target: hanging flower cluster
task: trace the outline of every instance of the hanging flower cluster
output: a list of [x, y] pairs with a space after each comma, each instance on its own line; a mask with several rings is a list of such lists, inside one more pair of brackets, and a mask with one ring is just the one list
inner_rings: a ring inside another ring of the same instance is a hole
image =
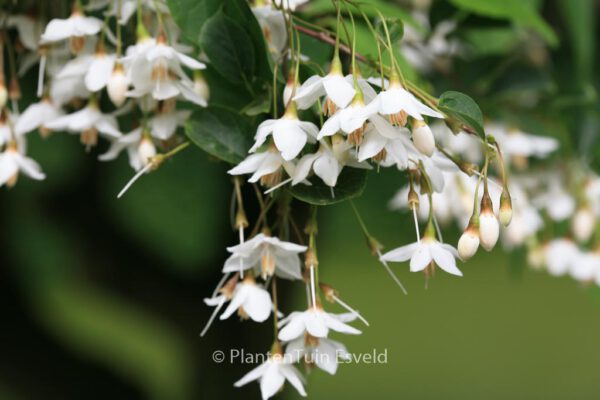
[[[415, 230], [415, 240], [384, 253], [351, 202], [370, 250], [398, 286], [406, 290], [388, 263], [406, 263], [410, 272], [421, 272], [428, 282], [438, 268], [451, 275], [463, 277], [462, 265], [480, 250], [492, 251], [500, 240], [506, 248], [526, 247], [530, 264], [558, 276], [568, 274], [582, 282], [600, 282], [600, 177], [576, 162], [567, 170], [526, 168], [532, 160], [540, 163], [558, 148], [557, 140], [525, 133], [499, 122], [485, 122], [477, 105], [468, 95], [448, 91], [437, 98], [405, 77], [397, 57], [398, 52], [425, 75], [441, 65], [439, 61], [464, 52], [461, 44], [447, 37], [456, 27], [452, 20], [440, 23], [428, 38], [409, 28], [399, 48], [391, 39], [391, 23], [374, 7], [349, 0], [333, 0], [336, 18], [323, 28], [302, 20], [295, 13], [309, 0], [238, 1], [233, 12], [223, 3], [194, 35], [200, 39], [189, 47], [174, 15], [178, 3], [159, 0], [93, 0], [86, 3], [74, 0], [70, 13], [47, 21], [24, 14], [5, 15], [0, 46], [0, 185], [15, 186], [20, 172], [35, 180], [46, 179], [41, 167], [26, 155], [26, 137], [36, 130], [45, 138], [58, 131], [77, 135], [87, 151], [104, 144], [107, 150], [97, 157], [102, 161], [113, 161], [125, 151], [135, 174], [118, 195], [122, 196], [139, 177], [154, 170], [191, 143], [179, 131], [190, 118], [209, 105], [209, 86], [202, 73], [208, 63], [223, 77], [233, 78], [228, 85], [268, 100], [266, 109], [253, 104], [252, 116], [260, 115], [250, 144], [226, 131], [206, 133], [196, 145], [232, 164], [228, 172], [234, 180], [236, 244], [228, 248], [220, 282], [204, 303], [214, 310], [200, 336], [204, 336], [217, 317], [222, 321], [236, 314], [243, 320], [274, 323], [269, 358], [235, 383], [236, 387], [258, 380], [263, 400], [272, 397], [288, 382], [305, 397], [305, 381], [297, 364], [335, 374], [340, 361], [350, 357], [345, 345], [331, 338], [332, 333], [359, 335], [356, 319], [368, 326], [367, 320], [344, 300], [334, 287], [320, 280], [317, 242], [319, 206], [350, 199], [363, 191], [367, 171], [391, 168], [406, 183], [390, 203], [391, 208], [408, 211]], [[282, 279], [306, 286], [307, 308], [286, 313], [279, 307], [277, 286]], [[325, 71], [301, 52], [304, 35], [328, 44], [332, 49]], [[37, 65], [37, 101], [19, 111], [20, 79]], [[357, 31], [355, 18], [363, 18], [379, 58], [370, 59], [356, 52]], [[252, 186], [260, 212], [250, 226], [245, 180]], [[445, 242], [442, 229], [453, 221], [464, 231], [458, 240]], [[229, 43], [225, 57], [209, 44], [228, 35], [241, 42]], [[272, 82], [256, 82], [250, 72], [258, 69]], [[268, 56], [260, 68], [251, 58], [261, 50]], [[256, 46], [247, 33], [258, 30], [260, 44]], [[296, 223], [297, 213], [307, 218], [304, 227]], [[239, 74], [222, 67], [237, 64]], [[236, 22], [228, 12], [243, 17]], [[568, 220], [568, 230], [557, 231]], [[10, 71], [4, 71], [6, 54]], [[221, 137], [210, 143], [209, 135]]]

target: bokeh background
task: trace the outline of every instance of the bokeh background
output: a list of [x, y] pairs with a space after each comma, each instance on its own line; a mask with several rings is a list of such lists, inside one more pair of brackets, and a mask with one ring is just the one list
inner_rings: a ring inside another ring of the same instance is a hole
[[[202, 303], [218, 281], [227, 246], [237, 242], [228, 220], [232, 187], [224, 165], [194, 147], [184, 151], [154, 173], [141, 179], [120, 201], [115, 196], [131, 174], [125, 158], [109, 164], [96, 162], [96, 150], [86, 155], [75, 137], [59, 133], [45, 141], [32, 134], [29, 153], [42, 165], [49, 179], [39, 183], [22, 179], [14, 190], [0, 192], [0, 320], [0, 399], [169, 399], [260, 398], [256, 383], [237, 390], [232, 384], [253, 366], [213, 362], [213, 351], [245, 348], [247, 352], [265, 352], [271, 343], [271, 326], [234, 320], [217, 321], [204, 339], [198, 335], [212, 310]], [[463, 268], [463, 279], [439, 273], [426, 288], [422, 274], [409, 274], [407, 265], [392, 266], [410, 291], [404, 296], [369, 252], [350, 206], [344, 203], [319, 210], [320, 275], [367, 318], [371, 325], [358, 337], [338, 336], [353, 353], [388, 352], [386, 365], [343, 364], [334, 378], [317, 369], [308, 374], [308, 391], [311, 398], [350, 399], [367, 397], [421, 399], [597, 399], [600, 393], [600, 290], [580, 286], [569, 278], [557, 278], [527, 268], [522, 252], [479, 254]], [[505, 102], [534, 93], [541, 99], [534, 109], [516, 110], [510, 116], [534, 133], [560, 137], [566, 154], [576, 152], [585, 130], [598, 131], [598, 109], [594, 88], [597, 84], [596, 21], [598, 6], [593, 0], [538, 1], [540, 13], [558, 38], [555, 46], [540, 45], [536, 54], [522, 43], [537, 43], [535, 33], [501, 51], [474, 53], [468, 58], [454, 61], [450, 72], [431, 78], [435, 94], [449, 87], [474, 95], [486, 113], [511, 114]], [[413, 240], [414, 231], [410, 216], [389, 211], [386, 204], [402, 183], [397, 172], [370, 173], [367, 192], [355, 202], [370, 230], [388, 249]], [[434, 2], [433, 20], [456, 16], [467, 26], [522, 31], [513, 21], [460, 13], [443, 0]], [[284, 313], [303, 305], [303, 285], [283, 285], [280, 290]], [[446, 241], [455, 242], [459, 231], [449, 226]], [[599, 152], [592, 136], [585, 145], [592, 155]], [[297, 398], [297, 394], [287, 388], [281, 398]], [[386, 2], [400, 9], [402, 3]]]

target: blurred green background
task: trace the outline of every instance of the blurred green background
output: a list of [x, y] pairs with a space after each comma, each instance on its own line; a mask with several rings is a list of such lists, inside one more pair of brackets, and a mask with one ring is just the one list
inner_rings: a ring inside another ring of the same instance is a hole
[[[204, 339], [197, 336], [212, 311], [202, 303], [217, 283], [227, 247], [237, 240], [228, 220], [232, 186], [223, 163], [218, 163], [196, 148], [185, 150], [154, 173], [141, 179], [120, 201], [115, 196], [132, 174], [124, 157], [110, 164], [96, 162], [96, 151], [86, 155], [75, 137], [58, 133], [46, 141], [31, 134], [30, 153], [43, 167], [49, 179], [40, 183], [22, 179], [15, 189], [0, 194], [1, 292], [0, 399], [157, 399], [260, 398], [257, 383], [236, 390], [232, 384], [253, 366], [237, 364], [216, 364], [210, 357], [215, 350], [244, 349], [249, 352], [265, 352], [271, 344], [271, 324], [240, 323], [234, 319], [216, 322]], [[339, 204], [319, 211], [320, 278], [340, 290], [342, 298], [361, 311], [372, 325], [356, 337], [333, 335], [355, 353], [388, 351], [386, 365], [343, 364], [334, 378], [317, 369], [308, 375], [308, 394], [315, 398], [495, 399], [597, 399], [600, 391], [597, 367], [600, 361], [600, 290], [581, 287], [569, 278], [555, 278], [527, 269], [522, 254], [505, 255], [499, 248], [491, 254], [480, 254], [462, 267], [463, 279], [439, 273], [427, 287], [421, 274], [409, 274], [407, 264], [392, 265], [410, 292], [404, 296], [368, 251], [349, 204]], [[562, 141], [569, 150], [582, 144], [591, 154], [599, 153], [596, 140], [598, 109], [595, 95], [597, 55], [593, 0], [535, 2], [557, 36], [557, 43], [543, 50], [547, 60], [537, 65], [518, 42], [494, 52], [485, 46], [473, 59], [457, 61], [452, 73], [433, 80], [436, 94], [448, 87], [473, 94], [486, 112], [518, 120], [537, 134], [570, 135], [576, 139]], [[366, 194], [355, 202], [371, 231], [388, 249], [414, 240], [411, 216], [388, 212], [386, 204], [402, 183], [397, 172], [371, 173]], [[473, 27], [522, 31], [515, 21], [461, 13], [461, 23]], [[287, 313], [304, 305], [302, 285], [281, 284], [282, 310]], [[511, 101], [535, 93], [543, 99], [534, 109], [515, 109]], [[441, 0], [434, 21], [457, 11]], [[459, 234], [450, 227], [445, 240], [454, 243]], [[295, 399], [298, 395], [287, 387], [282, 397]]]

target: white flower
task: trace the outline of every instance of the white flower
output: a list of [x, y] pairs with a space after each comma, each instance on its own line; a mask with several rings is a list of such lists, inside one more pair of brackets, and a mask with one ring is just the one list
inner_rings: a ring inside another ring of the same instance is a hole
[[28, 15], [22, 15], [18, 14], [16, 15], [10, 15], [6, 17], [6, 23], [7, 27], [16, 28], [21, 42], [28, 50], [35, 51], [38, 49], [39, 38], [43, 27], [41, 20], [37, 18], [34, 18]]
[[556, 139], [547, 137], [532, 135], [513, 128], [508, 128], [504, 125], [499, 123], [490, 123], [486, 125], [486, 129], [496, 140], [500, 146], [505, 157], [537, 157], [542, 158], [547, 156], [559, 147], [559, 143]]
[[306, 109], [312, 106], [320, 97], [327, 96], [326, 103], [334, 103], [326, 106], [329, 110], [328, 114], [333, 114], [337, 108], [344, 108], [349, 105], [354, 97], [356, 92], [352, 85], [346, 80], [341, 72], [341, 64], [339, 59], [332, 62], [331, 72], [324, 77], [315, 75], [306, 80], [297, 91], [293, 99], [296, 103], [299, 109]]
[[288, 341], [298, 338], [306, 332], [312, 336], [319, 338], [326, 338], [330, 330], [342, 333], [356, 335], [361, 334], [361, 331], [345, 323], [350, 322], [356, 319], [357, 315], [354, 313], [334, 314], [325, 312], [323, 309], [317, 306], [302, 312], [293, 312], [279, 322], [280, 330], [278, 336], [279, 340]]
[[441, 152], [437, 150], [429, 157], [422, 154], [413, 147], [407, 146], [409, 153], [409, 160], [417, 166], [421, 161], [430, 180], [432, 187], [435, 192], [443, 192], [445, 185], [445, 177], [444, 172], [458, 172], [459, 168]]
[[292, 177], [295, 170], [294, 164], [283, 159], [279, 151], [273, 147], [263, 152], [252, 154], [250, 155], [236, 166], [228, 171], [229, 174], [234, 175], [252, 174], [248, 181], [252, 183], [260, 181], [264, 186], [273, 187], [281, 182], [282, 169], [286, 171]]
[[278, 7], [282, 7], [283, 8], [288, 9], [291, 11], [295, 11], [296, 8], [308, 2], [310, 0], [274, 0], [274, 4]]
[[108, 54], [103, 51], [97, 51], [94, 55], [85, 75], [85, 81], [86, 87], [89, 91], [94, 92], [101, 90], [107, 85], [112, 75], [115, 64], [116, 56], [113, 54]]
[[35, 129], [39, 129], [41, 133], [47, 130], [46, 124], [51, 122], [63, 115], [63, 111], [47, 97], [44, 97], [40, 102], [31, 104], [21, 115], [15, 125], [15, 133], [18, 135], [23, 135]]
[[284, 15], [282, 11], [275, 9], [270, 5], [253, 7], [252, 10], [262, 30], [270, 52], [273, 57], [277, 58], [285, 48], [287, 44], [287, 29]]
[[42, 44], [44, 44], [59, 41], [73, 37], [81, 37], [95, 35], [101, 30], [103, 24], [102, 21], [94, 17], [87, 17], [80, 12], [75, 10], [68, 19], [54, 19], [49, 22], [40, 40]]
[[268, 136], [272, 134], [275, 146], [280, 152], [284, 160], [289, 161], [295, 158], [302, 150], [308, 141], [314, 143], [319, 130], [313, 123], [309, 122], [300, 121], [297, 116], [295, 106], [291, 104], [282, 118], [266, 120], [259, 125], [255, 138], [255, 143], [250, 150], [251, 153], [255, 152], [258, 148], [264, 144]]
[[5, 186], [11, 187], [15, 185], [18, 178], [19, 171], [23, 173], [27, 176], [35, 180], [41, 180], [45, 179], [45, 175], [41, 170], [41, 168], [37, 162], [30, 158], [26, 157], [22, 150], [25, 146], [19, 146], [14, 142], [9, 142], [5, 150], [0, 155], [0, 186], [7, 185]]
[[120, 63], [116, 63], [106, 84], [107, 90], [109, 97], [115, 106], [119, 107], [125, 102], [127, 89], [130, 83], [124, 72], [124, 68]]
[[594, 232], [596, 225], [597, 218], [592, 209], [588, 207], [581, 207], [574, 215], [572, 221], [572, 230], [574, 235], [577, 240], [581, 242], [585, 242], [589, 240]]
[[[117, 1], [105, 0], [91, 0], [86, 7], [86, 10], [92, 11], [104, 8], [110, 5], [110, 7], [104, 15], [113, 16], [119, 15], [121, 17], [118, 21], [121, 25], [125, 25], [136, 12], [138, 0], [121, 0]], [[141, 0], [140, 3], [143, 7], [147, 8], [154, 12], [159, 12], [163, 14], [168, 14], [169, 10], [163, 0]]]
[[234, 383], [234, 387], [241, 387], [252, 381], [259, 380], [262, 399], [266, 400], [275, 395], [282, 387], [286, 379], [290, 382], [303, 397], [307, 397], [303, 385], [303, 378], [290, 361], [289, 357], [285, 357], [281, 352], [274, 352], [267, 361], [254, 369], [248, 373], [238, 381]]
[[332, 375], [336, 373], [338, 366], [338, 359], [348, 360], [352, 357], [347, 351], [346, 347], [341, 343], [327, 338], [317, 338], [310, 336], [305, 337], [301, 337], [289, 342], [286, 346], [286, 356], [298, 358], [304, 357], [307, 361], [312, 362], [320, 369]]
[[419, 152], [426, 156], [431, 157], [436, 149], [434, 136], [429, 126], [422, 121], [416, 120], [413, 123], [412, 138], [415, 146]]
[[193, 88], [193, 82], [182, 69], [182, 65], [194, 70], [205, 69], [204, 64], [176, 50], [171, 46], [167, 45], [164, 37], [160, 36], [157, 40], [147, 38], [128, 48], [126, 57], [122, 60], [126, 68], [128, 78], [133, 85], [133, 89], [126, 94], [130, 97], [141, 97], [150, 93], [155, 100], [164, 100], [181, 95], [188, 100], [202, 106], [206, 106], [206, 100], [197, 94]]
[[312, 169], [317, 176], [327, 185], [331, 187], [335, 187], [338, 178], [344, 166], [348, 166], [356, 168], [370, 169], [371, 168], [368, 164], [359, 162], [356, 158], [351, 146], [344, 141], [339, 142], [335, 135], [333, 141], [334, 143], [331, 149], [325, 142], [321, 141], [319, 149], [316, 153], [304, 155], [298, 162], [292, 176], [292, 185], [304, 182]]
[[567, 192], [557, 180], [554, 179], [550, 182], [548, 190], [533, 200], [533, 204], [539, 208], [545, 208], [552, 220], [557, 221], [561, 221], [567, 219], [574, 213], [576, 205], [575, 200], [571, 194]]
[[213, 298], [209, 298], [204, 300], [207, 305], [213, 306], [217, 306], [225, 301], [230, 300], [229, 305], [221, 315], [219, 319], [224, 320], [230, 317], [234, 312], [238, 311], [240, 315], [248, 317], [256, 322], [263, 322], [268, 319], [273, 307], [269, 293], [262, 287], [257, 285], [252, 275], [247, 275], [242, 282], [237, 283], [232, 293], [224, 293]]
[[428, 234], [419, 241], [390, 251], [380, 257], [381, 261], [399, 262], [403, 262], [410, 259], [410, 272], [416, 272], [423, 271], [433, 262], [443, 270], [453, 275], [462, 276], [462, 272], [457, 268], [455, 259], [459, 257], [457, 250], [450, 245], [439, 242]]
[[285, 279], [302, 279], [300, 264], [299, 253], [306, 251], [307, 247], [288, 242], [261, 233], [246, 242], [226, 249], [232, 254], [226, 261], [223, 269], [223, 273], [234, 272], [238, 272], [242, 265], [244, 270], [254, 268], [256, 273], [261, 275], [265, 278], [274, 274]]
[[579, 258], [580, 252], [576, 245], [570, 239], [554, 239], [544, 247], [544, 256], [547, 268], [549, 273], [554, 276], [561, 276], [567, 273], [574, 265], [575, 261]]
[[80, 110], [70, 114], [62, 116], [46, 124], [47, 128], [53, 130], [66, 130], [73, 133], [80, 133], [82, 143], [89, 147], [95, 145], [97, 141], [97, 137], [98, 133], [110, 138], [118, 138], [122, 136], [121, 132], [118, 129], [116, 118], [111, 115], [101, 113], [101, 112], [93, 99], [88, 105]]
[[111, 145], [107, 152], [97, 157], [102, 161], [111, 161], [117, 158], [118, 156], [123, 150], [127, 150], [130, 165], [135, 171], [139, 171], [150, 162], [150, 159], [156, 155], [156, 148], [148, 135], [142, 135], [143, 130], [140, 126], [131, 132], [112, 141]]
[[191, 110], [183, 110], [177, 111], [173, 109], [168, 110], [162, 110], [154, 115], [149, 122], [152, 136], [160, 140], [167, 140], [173, 136], [177, 129], [177, 127], [183, 126], [185, 122], [191, 115]]
[[409, 131], [405, 128], [390, 127], [393, 129], [375, 129], [373, 124], [366, 129], [362, 143], [359, 148], [358, 155], [358, 161], [362, 162], [370, 158], [378, 161], [380, 165], [387, 167], [392, 165], [396, 165], [398, 169], [403, 170], [408, 167], [408, 150], [412, 145], [408, 137]]
[[374, 101], [367, 106], [372, 113], [379, 113], [383, 115], [390, 115], [393, 122], [399, 125], [403, 125], [406, 120], [406, 114], [417, 120], [422, 121], [424, 115], [436, 118], [445, 118], [442, 114], [425, 105], [421, 102], [411, 93], [404, 89], [397, 78], [392, 78], [389, 88], [380, 92]]

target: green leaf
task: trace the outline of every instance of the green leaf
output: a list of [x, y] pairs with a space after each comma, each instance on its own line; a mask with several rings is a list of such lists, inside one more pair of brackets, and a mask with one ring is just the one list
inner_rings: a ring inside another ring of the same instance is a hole
[[181, 30], [184, 37], [195, 45], [199, 44], [201, 30], [205, 22], [213, 15], [217, 12], [222, 3], [222, 0], [167, 0], [168, 7], [173, 18]]
[[541, 17], [536, 8], [536, 2], [531, 0], [450, 0], [455, 6], [462, 9], [484, 17], [499, 19], [506, 19], [518, 25], [532, 29], [540, 35], [549, 45], [554, 46], [558, 45], [558, 38], [550, 25]]
[[241, 111], [241, 113], [250, 116], [254, 116], [270, 112], [271, 107], [271, 103], [272, 97], [271, 91], [265, 91], [263, 94], [259, 95], [252, 101], [245, 106]]
[[594, 60], [596, 27], [595, 6], [595, 2], [591, 0], [580, 0], [576, 1], [560, 1], [556, 3], [561, 9], [568, 30], [572, 48], [574, 54], [577, 71], [582, 82], [589, 82], [592, 77]]
[[483, 118], [481, 110], [475, 101], [470, 97], [462, 93], [454, 91], [449, 91], [442, 94], [438, 102], [438, 108], [444, 113], [470, 127], [474, 130], [483, 138], [485, 137]]
[[466, 41], [470, 43], [472, 52], [476, 55], [482, 57], [498, 55], [503, 56], [513, 51], [520, 41], [521, 37], [520, 32], [511, 27], [501, 28], [472, 28], [465, 31], [464, 34]]
[[300, 184], [289, 189], [290, 193], [296, 198], [307, 203], [317, 205], [329, 205], [339, 203], [360, 196], [365, 188], [367, 180], [367, 170], [347, 167], [343, 169], [333, 190], [334, 196], [333, 198], [331, 187], [327, 186], [319, 177], [311, 180], [312, 186]]
[[220, 12], [210, 18], [205, 24], [200, 36], [201, 45], [214, 68], [224, 77], [231, 82], [235, 83], [250, 82], [255, 70], [255, 56], [253, 44], [251, 39], [244, 29], [239, 26], [236, 21]]
[[211, 108], [199, 109], [195, 111], [185, 125], [185, 132], [192, 142], [205, 151], [218, 158], [233, 164], [237, 164], [246, 157], [248, 149], [252, 146], [251, 140], [255, 132], [254, 128], [248, 121], [248, 120], [237, 113], [224, 108], [212, 107]]

